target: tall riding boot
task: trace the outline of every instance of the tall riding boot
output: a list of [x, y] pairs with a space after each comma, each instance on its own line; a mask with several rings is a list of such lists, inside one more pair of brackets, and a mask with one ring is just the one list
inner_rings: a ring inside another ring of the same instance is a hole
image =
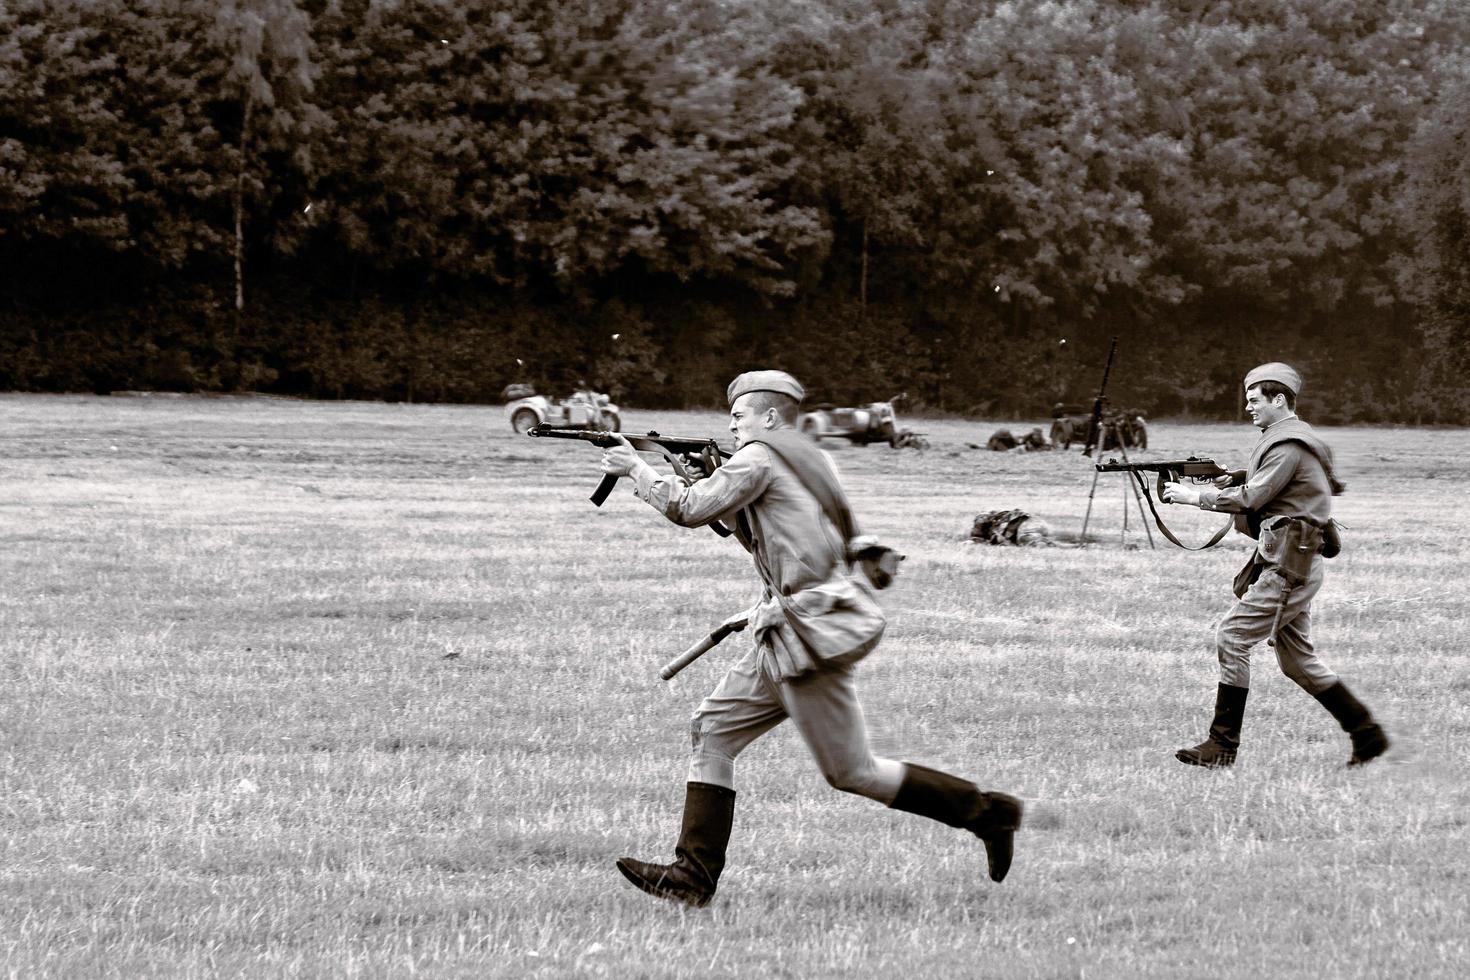
[[1207, 739], [1194, 747], [1176, 750], [1176, 759], [1186, 764], [1211, 768], [1229, 767], [1234, 764], [1239, 744], [1245, 705], [1250, 689], [1221, 683], [1217, 687], [1217, 697], [1213, 721]]
[[688, 782], [681, 831], [675, 850], [676, 858], [671, 865], [656, 864], [623, 857], [616, 862], [619, 871], [635, 886], [650, 894], [683, 902], [694, 907], [705, 907], [714, 896], [732, 829], [736, 791], [725, 787], [701, 782]]
[[906, 762], [904, 776], [897, 794], [889, 806], [894, 809], [919, 815], [972, 832], [983, 841], [986, 849], [989, 878], [997, 882], [1004, 880], [1012, 862], [1014, 833], [1020, 826], [1023, 808], [1020, 800], [1004, 793], [981, 791], [973, 784], [943, 772]]
[[1351, 738], [1352, 752], [1348, 766], [1362, 765], [1383, 754], [1389, 747], [1389, 740], [1385, 732], [1374, 720], [1368, 708], [1361, 703], [1342, 682], [1338, 682], [1314, 696], [1332, 715]]

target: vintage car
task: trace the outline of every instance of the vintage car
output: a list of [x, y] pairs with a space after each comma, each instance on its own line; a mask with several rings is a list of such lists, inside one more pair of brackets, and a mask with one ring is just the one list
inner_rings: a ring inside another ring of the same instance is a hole
[[505, 407], [506, 417], [515, 431], [523, 434], [537, 424], [621, 431], [620, 407], [611, 402], [607, 394], [595, 392], [588, 388], [576, 389], [568, 398], [554, 400], [537, 393], [528, 385], [510, 385], [504, 393], [509, 399]]

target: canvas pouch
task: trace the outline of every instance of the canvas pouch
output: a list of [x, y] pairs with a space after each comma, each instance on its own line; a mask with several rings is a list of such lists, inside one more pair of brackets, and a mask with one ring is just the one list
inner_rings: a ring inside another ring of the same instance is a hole
[[1278, 517], [1262, 525], [1258, 545], [1258, 554], [1266, 565], [1277, 568], [1289, 581], [1304, 581], [1310, 573], [1313, 561], [1323, 548], [1323, 529], [1311, 522], [1301, 518]]
[[769, 652], [769, 670], [779, 680], [790, 680], [830, 666], [852, 665], [865, 658], [877, 647], [886, 626], [886, 618], [866, 582], [855, 576], [839, 574], [827, 581], [789, 595], [768, 597], [758, 604], [751, 622], [755, 629], [755, 641]]

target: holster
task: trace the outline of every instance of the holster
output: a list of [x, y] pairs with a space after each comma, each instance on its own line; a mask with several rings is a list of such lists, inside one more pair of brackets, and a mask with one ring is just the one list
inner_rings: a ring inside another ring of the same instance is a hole
[[1257, 554], [1264, 565], [1278, 569], [1288, 583], [1294, 586], [1306, 580], [1311, 572], [1313, 561], [1323, 549], [1323, 528], [1303, 518], [1277, 516], [1261, 526]]

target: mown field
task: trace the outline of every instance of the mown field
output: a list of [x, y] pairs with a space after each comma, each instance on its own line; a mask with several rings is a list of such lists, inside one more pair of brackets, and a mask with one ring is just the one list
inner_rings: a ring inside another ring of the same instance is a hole
[[[885, 594], [890, 634], [861, 676], [875, 746], [882, 754], [942, 766], [1026, 798], [1030, 813], [1008, 881], [988, 882], [978, 840], [828, 789], [793, 731], [779, 728], [742, 757], [735, 835], [719, 897], [703, 913], [653, 901], [625, 884], [611, 865], [616, 856], [667, 857], [678, 826], [690, 713], [744, 639], [738, 636], [667, 684], [656, 667], [756, 594], [748, 560], [731, 541], [669, 525], [626, 491], [594, 509], [596, 450], [515, 437], [498, 409], [237, 399], [0, 396], [0, 968], [4, 976], [865, 977], [1457, 977], [1470, 965], [1470, 659], [1462, 632], [1470, 612], [1466, 430], [1328, 429], [1349, 488], [1338, 507], [1348, 539], [1315, 609], [1319, 650], [1386, 723], [1396, 746], [1365, 771], [1346, 771], [1347, 739], [1260, 651], [1239, 766], [1218, 774], [1182, 767], [1171, 752], [1204, 736], [1216, 682], [1210, 633], [1248, 546], [1238, 535], [1206, 554], [1147, 548], [1135, 516], [1122, 543], [1122, 480], [1099, 482], [1092, 547], [1018, 550], [969, 545], [966, 533], [977, 511], [1020, 506], [1075, 534], [1092, 476], [1082, 456], [977, 451], [995, 424], [925, 419], [929, 451], [832, 446], [862, 520], [909, 555], [899, 586]], [[1151, 458], [1202, 453], [1240, 466], [1255, 433], [1246, 425], [1155, 424]], [[632, 413], [626, 428], [726, 436], [719, 413]], [[1201, 541], [1218, 517], [1172, 510], [1185, 537]]]

